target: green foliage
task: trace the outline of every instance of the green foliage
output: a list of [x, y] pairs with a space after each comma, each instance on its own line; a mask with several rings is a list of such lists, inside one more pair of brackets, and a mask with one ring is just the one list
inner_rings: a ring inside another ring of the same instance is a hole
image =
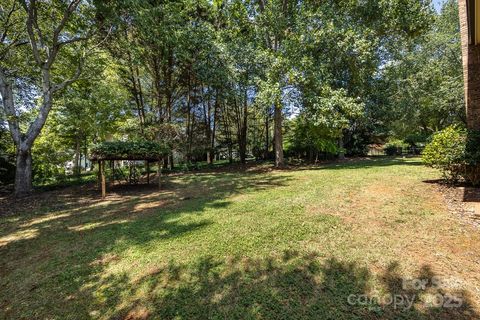
[[[425, 269], [416, 257], [435, 257], [419, 232], [423, 232], [442, 245], [456, 238], [470, 253], [478, 252], [478, 244], [442, 206], [436, 204], [438, 193], [421, 182], [438, 176], [435, 170], [423, 167], [414, 159], [376, 159], [271, 173], [265, 166], [252, 167], [248, 170], [205, 172], [201, 174], [172, 175], [165, 177], [168, 191], [151, 193], [151, 189], [121, 193], [121, 200], [101, 202], [79, 188], [56, 192], [46, 199], [35, 197], [31, 202], [2, 209], [18, 211], [16, 216], [0, 215], [0, 238], [2, 242], [2, 268], [0, 297], [9, 307], [0, 309], [0, 319], [112, 319], [139, 318], [160, 319], [202, 320], [211, 319], [313, 320], [318, 319], [399, 319], [408, 320], [445, 319], [478, 319], [478, 314], [472, 309], [442, 308], [417, 303], [408, 311], [383, 304], [369, 308], [348, 303], [351, 293], [370, 295], [372, 291], [393, 294], [406, 293], [391, 282], [400, 283], [406, 269], [412, 277], [425, 277]], [[466, 263], [464, 283], [471, 282], [464, 296], [476, 293], [477, 259], [446, 250], [444, 258], [452, 264]], [[376, 203], [389, 203], [372, 207], [375, 199], [370, 190], [381, 193]], [[400, 239], [409, 239], [409, 246], [398, 245]], [[70, 293], [76, 298], [58, 302]], [[378, 273], [378, 265], [392, 267]], [[379, 218], [383, 223], [371, 223]], [[463, 302], [469, 308], [469, 299]]]
[[466, 153], [465, 158], [466, 166], [464, 176], [465, 180], [476, 186], [480, 185], [480, 131], [469, 131], [468, 133], [466, 145]]
[[91, 158], [97, 160], [108, 159], [115, 160], [113, 159], [124, 160], [153, 160], [160, 159], [169, 154], [169, 148], [166, 147], [165, 144], [151, 141], [129, 141], [127, 142], [119, 141], [113, 142], [105, 142], [95, 145], [91, 150]]
[[441, 170], [446, 180], [450, 182], [455, 182], [462, 178], [467, 182], [475, 186], [480, 184], [480, 132], [470, 131], [454, 126], [450, 126], [434, 135], [431, 142], [426, 147], [423, 154], [423, 159], [426, 164], [430, 166]]
[[66, 178], [65, 167], [65, 163], [73, 159], [73, 151], [65, 144], [66, 140], [59, 137], [55, 131], [51, 130], [48, 126], [37, 139], [32, 150], [33, 164], [33, 172], [34, 182], [37, 184], [42, 184], [62, 181]]
[[384, 148], [386, 155], [391, 156], [397, 155], [401, 155], [403, 151], [403, 149], [408, 147], [408, 144], [401, 140], [395, 139], [397, 140], [392, 140], [387, 143]]
[[5, 129], [0, 127], [0, 185], [5, 185], [13, 183], [14, 179], [15, 171], [15, 157], [14, 146], [11, 140], [9, 132]]
[[339, 151], [337, 143], [338, 137], [337, 133], [322, 125], [316, 125], [302, 115], [290, 121], [289, 129], [285, 137], [285, 150], [287, 155], [299, 157], [307, 157], [311, 161], [318, 157], [319, 153], [334, 155]]
[[[364, 155], [367, 145], [392, 133], [399, 137], [417, 133], [420, 121], [428, 133], [456, 121], [460, 104], [459, 49], [453, 0], [447, 3], [441, 15], [435, 14], [428, 1], [409, 0], [323, 1], [210, 1], [206, 0], [150, 1], [83, 1], [78, 12], [86, 15], [85, 22], [77, 15], [69, 21], [63, 37], [90, 35], [89, 30], [98, 30], [88, 43], [76, 42], [63, 47], [53, 74], [55, 80], [67, 79], [74, 73], [78, 60], [77, 54], [88, 44], [96, 44], [84, 62], [81, 78], [56, 96], [44, 130], [47, 137], [37, 144], [34, 159], [36, 175], [48, 179], [57, 174], [62, 175], [61, 160], [75, 161], [96, 142], [109, 140], [144, 141], [162, 141], [170, 152], [175, 149], [175, 163], [202, 161], [209, 155], [234, 158], [243, 155], [267, 158], [272, 154], [273, 141], [280, 130], [274, 131], [273, 108], [284, 115], [285, 147], [290, 154], [303, 157], [334, 154], [344, 151], [349, 155]], [[33, 97], [38, 84], [28, 82], [37, 76], [28, 65], [28, 46], [19, 46], [0, 65], [19, 70], [17, 82], [26, 83], [24, 91]], [[54, 26], [46, 17], [58, 15], [63, 5], [38, 2], [40, 6], [40, 28], [50, 32]], [[12, 16], [21, 38], [25, 36], [25, 13], [19, 6]], [[25, 126], [37, 113], [33, 104], [22, 116], [20, 125]], [[122, 155], [129, 150], [102, 150]], [[5, 12], [0, 12], [0, 21], [6, 20]], [[403, 117], [414, 119], [411, 127]], [[288, 120], [291, 111], [298, 116]], [[378, 132], [385, 135], [375, 141]], [[430, 68], [426, 60], [434, 59]]]
[[385, 101], [376, 105], [374, 111], [375, 117], [388, 127], [388, 131], [401, 138], [406, 139], [410, 136], [415, 135], [426, 137], [453, 124], [462, 124], [465, 120], [464, 96], [458, 8], [458, 3], [454, 0], [447, 0], [440, 13], [434, 16], [427, 31], [414, 39], [413, 43], [398, 43], [402, 48], [395, 57], [381, 71], [381, 76], [378, 84], [377, 99]]

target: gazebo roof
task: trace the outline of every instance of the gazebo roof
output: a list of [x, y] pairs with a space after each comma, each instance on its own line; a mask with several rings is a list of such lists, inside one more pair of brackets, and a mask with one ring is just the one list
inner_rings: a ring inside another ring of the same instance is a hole
[[91, 149], [91, 161], [114, 160], [138, 160], [157, 161], [165, 156], [169, 154], [169, 149], [165, 144], [152, 141], [116, 141], [112, 142], [105, 142], [98, 144]]

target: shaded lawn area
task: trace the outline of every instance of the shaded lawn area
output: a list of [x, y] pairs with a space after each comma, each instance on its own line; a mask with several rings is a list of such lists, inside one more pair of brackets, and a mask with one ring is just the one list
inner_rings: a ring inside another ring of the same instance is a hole
[[[422, 166], [418, 159], [359, 160], [359, 161], [275, 171], [265, 166], [251, 166], [244, 169], [204, 171], [194, 174], [169, 176], [163, 190], [159, 191], [153, 187], [116, 187], [104, 202], [99, 199], [97, 191], [82, 186], [44, 193], [17, 204], [19, 213], [0, 217], [0, 318], [11, 319], [479, 319], [480, 278], [480, 238], [478, 230], [463, 224], [448, 212], [441, 196], [434, 185], [425, 182], [439, 177], [438, 172]], [[402, 279], [431, 279], [436, 276], [446, 283], [440, 287], [428, 284], [424, 290], [402, 287]], [[448, 292], [463, 300], [461, 307], [440, 308], [431, 297], [445, 297]], [[412, 306], [390, 304], [387, 298], [393, 295], [413, 299]], [[358, 297], [383, 297], [367, 304], [349, 298], [352, 294]]]

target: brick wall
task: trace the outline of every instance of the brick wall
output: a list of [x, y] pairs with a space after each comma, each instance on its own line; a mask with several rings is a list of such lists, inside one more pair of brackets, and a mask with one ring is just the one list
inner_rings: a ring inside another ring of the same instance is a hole
[[466, 103], [467, 119], [467, 126], [471, 129], [480, 130], [480, 45], [469, 44], [468, 35], [467, 0], [458, 0], [459, 4], [460, 25], [462, 45], [462, 53]]

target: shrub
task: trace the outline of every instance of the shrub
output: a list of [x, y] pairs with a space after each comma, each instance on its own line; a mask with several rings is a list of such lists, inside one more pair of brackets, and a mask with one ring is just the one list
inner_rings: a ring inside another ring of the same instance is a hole
[[423, 154], [423, 161], [429, 166], [441, 170], [445, 179], [451, 182], [454, 182], [459, 180], [465, 167], [466, 145], [466, 139], [467, 135], [465, 130], [452, 126], [451, 126], [433, 135], [431, 142], [425, 147]]
[[401, 155], [404, 147], [405, 148], [409, 146], [401, 140], [392, 140], [385, 145], [384, 150], [386, 154], [386, 155], [390, 156]]
[[466, 167], [464, 177], [466, 180], [475, 186], [480, 185], [480, 131], [469, 131], [467, 136], [466, 153]]
[[152, 141], [129, 141], [125, 142], [121, 141], [116, 141], [112, 142], [105, 142], [98, 144], [91, 149], [91, 153], [92, 159], [101, 160], [113, 160], [111, 159], [119, 160], [124, 159], [122, 160], [159, 159], [168, 154], [169, 149], [165, 144]]
[[423, 159], [426, 165], [441, 170], [445, 179], [450, 182], [455, 182], [462, 178], [467, 182], [477, 186], [480, 182], [480, 149], [479, 140], [480, 136], [478, 132], [468, 132], [467, 130], [459, 128], [455, 126], [451, 126], [433, 135], [431, 142], [425, 148], [423, 155]]

